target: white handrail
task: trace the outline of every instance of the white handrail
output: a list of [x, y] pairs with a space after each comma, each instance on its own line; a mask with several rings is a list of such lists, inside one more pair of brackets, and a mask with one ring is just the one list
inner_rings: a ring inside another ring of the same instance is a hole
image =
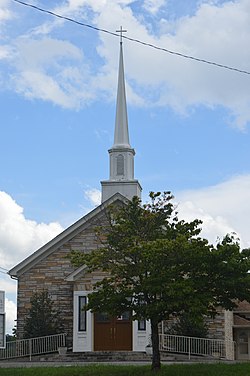
[[160, 351], [163, 351], [175, 353], [188, 354], [188, 358], [190, 359], [191, 355], [206, 356], [217, 358], [224, 358], [230, 360], [234, 360], [235, 346], [235, 341], [213, 339], [192, 337], [180, 336], [177, 335], [159, 334], [160, 338]]
[[59, 347], [65, 347], [66, 343], [66, 334], [65, 333], [61, 334], [57, 334], [48, 336], [32, 338], [7, 342], [6, 343], [6, 349], [0, 349], [0, 360], [14, 358], [25, 357], [29, 356], [30, 360], [33, 355], [45, 354], [48, 353], [57, 352]]

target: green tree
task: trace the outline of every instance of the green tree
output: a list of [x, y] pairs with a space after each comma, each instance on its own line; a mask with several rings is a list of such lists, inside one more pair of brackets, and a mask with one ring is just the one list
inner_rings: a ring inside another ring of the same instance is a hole
[[133, 320], [150, 319], [153, 354], [152, 361], [152, 370], [156, 371], [160, 369], [160, 359], [158, 325], [162, 320], [167, 319], [173, 315], [180, 316], [186, 312], [196, 317], [215, 313], [218, 305], [231, 310], [235, 305], [235, 299], [250, 299], [250, 282], [248, 273], [250, 254], [249, 250], [240, 252], [239, 244], [233, 237], [227, 236], [215, 247], [199, 236], [201, 221], [195, 220], [189, 223], [178, 219], [170, 192], [162, 193], [150, 193], [150, 200], [148, 204], [142, 205], [140, 199], [135, 197], [125, 205], [121, 207], [111, 207], [108, 212], [109, 225], [98, 230], [101, 239], [105, 238], [106, 242], [98, 249], [88, 254], [83, 254], [79, 252], [72, 252], [71, 261], [76, 266], [87, 265], [90, 271], [102, 270], [106, 272], [106, 276], [100, 282], [96, 283], [94, 292], [90, 294], [88, 308], [94, 311], [104, 311], [114, 315], [130, 310]]
[[11, 342], [16, 341], [16, 336], [14, 335], [6, 334], [6, 342]]
[[208, 328], [203, 316], [200, 316], [196, 317], [190, 314], [191, 313], [184, 312], [182, 315], [176, 318], [173, 318], [173, 320], [167, 328], [166, 333], [176, 335], [186, 336], [191, 337], [206, 338], [208, 334]]
[[42, 290], [44, 291], [34, 293], [31, 299], [31, 307], [29, 311], [25, 320], [24, 331], [24, 338], [38, 337], [56, 334], [62, 332], [62, 326], [61, 321], [58, 313], [53, 306], [53, 302], [50, 297], [47, 290]]

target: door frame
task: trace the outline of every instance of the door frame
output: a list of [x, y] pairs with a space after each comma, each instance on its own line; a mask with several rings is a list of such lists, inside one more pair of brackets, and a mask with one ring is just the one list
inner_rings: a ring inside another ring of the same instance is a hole
[[[236, 352], [236, 359], [239, 360], [250, 360], [250, 327], [244, 327], [240, 328], [234, 328], [235, 332]], [[240, 339], [240, 334], [244, 334], [245, 332], [245, 341], [244, 338]], [[245, 353], [244, 351], [245, 348]]]
[[[79, 331], [79, 296], [86, 296], [88, 302], [88, 294], [93, 291], [87, 290], [75, 290], [73, 294], [74, 295], [73, 300], [73, 352], [87, 352], [94, 351], [94, 314], [89, 309], [86, 313], [87, 324], [86, 331]], [[151, 331], [150, 322], [146, 320], [146, 326], [145, 330], [139, 329], [138, 323], [137, 319], [132, 322], [132, 351], [145, 351], [145, 346], [147, 345], [148, 341]]]

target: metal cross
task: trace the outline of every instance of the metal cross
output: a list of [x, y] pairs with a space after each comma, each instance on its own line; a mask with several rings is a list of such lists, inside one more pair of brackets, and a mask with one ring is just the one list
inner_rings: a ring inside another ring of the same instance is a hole
[[123, 27], [121, 25], [120, 30], [116, 30], [117, 33], [120, 33], [120, 42], [122, 45], [122, 42], [123, 34], [121, 34], [128, 31], [121, 28]]

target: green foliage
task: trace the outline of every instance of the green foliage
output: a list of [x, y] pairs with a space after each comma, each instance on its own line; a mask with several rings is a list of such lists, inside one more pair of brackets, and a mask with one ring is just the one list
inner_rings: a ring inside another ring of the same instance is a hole
[[206, 338], [208, 333], [208, 329], [206, 324], [202, 316], [196, 317], [193, 316], [188, 313], [184, 313], [176, 319], [171, 323], [167, 329], [167, 333], [169, 334], [201, 338]]
[[148, 204], [142, 205], [139, 198], [134, 197], [132, 201], [121, 207], [110, 207], [108, 213], [109, 227], [99, 228], [100, 239], [106, 238], [106, 243], [100, 248], [88, 254], [74, 252], [70, 255], [72, 263], [77, 266], [85, 264], [91, 271], [101, 270], [106, 272], [106, 277], [96, 284], [94, 293], [90, 294], [88, 308], [94, 311], [105, 311], [114, 315], [130, 310], [133, 314], [133, 319], [149, 319], [151, 323], [153, 354], [153, 369], [160, 369], [158, 323], [164, 319], [168, 319], [171, 315], [180, 316], [187, 312], [192, 316], [196, 317], [204, 315], [215, 314], [217, 306], [221, 306], [227, 309], [233, 309], [237, 298], [250, 300], [250, 279], [248, 274], [250, 255], [250, 250], [240, 251], [239, 243], [233, 237], [228, 235], [215, 246], [209, 244], [207, 240], [200, 237], [201, 221], [197, 220], [190, 222], [179, 220], [172, 201], [173, 197], [169, 192], [159, 193], [150, 193], [150, 200]]
[[62, 332], [62, 328], [61, 321], [59, 318], [59, 314], [54, 310], [53, 306], [53, 302], [50, 297], [47, 290], [42, 290], [44, 291], [34, 293], [31, 299], [31, 307], [25, 320], [24, 333], [24, 338], [29, 338], [45, 336], [50, 335], [57, 334]]
[[6, 342], [11, 342], [16, 341], [16, 336], [14, 335], [6, 334]]

